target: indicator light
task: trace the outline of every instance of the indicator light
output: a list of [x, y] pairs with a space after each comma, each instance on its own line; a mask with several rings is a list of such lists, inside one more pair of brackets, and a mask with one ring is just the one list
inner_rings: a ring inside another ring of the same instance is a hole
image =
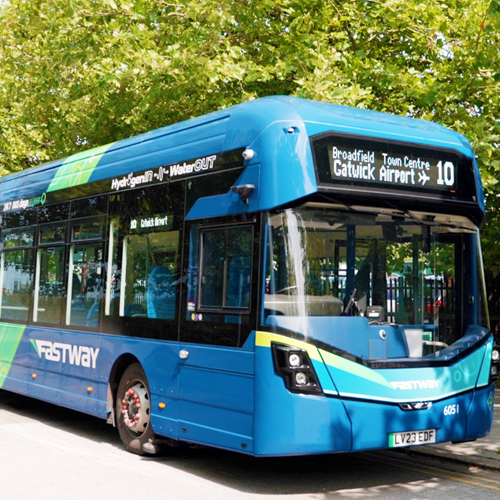
[[161, 401], [158, 405], [160, 409], [164, 409], [166, 406], [166, 404], [162, 402]]
[[93, 390], [93, 387], [89, 386], [88, 388], [87, 386], [87, 392], [89, 393], [93, 392], [94, 388]]
[[36, 379], [37, 378], [37, 374], [35, 373], [33, 373], [32, 376], [33, 379]]

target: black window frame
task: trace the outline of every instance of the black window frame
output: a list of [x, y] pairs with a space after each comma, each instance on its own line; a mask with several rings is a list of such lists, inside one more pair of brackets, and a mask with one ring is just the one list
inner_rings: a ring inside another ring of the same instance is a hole
[[[198, 290], [196, 304], [196, 311], [200, 313], [242, 314], [243, 315], [249, 315], [251, 310], [251, 299], [252, 295], [254, 266], [253, 259], [253, 250], [255, 243], [255, 224], [242, 222], [238, 224], [231, 224], [220, 226], [201, 226], [199, 236], [200, 240], [199, 257], [199, 265]], [[203, 275], [204, 239], [205, 235], [221, 231], [225, 232], [242, 228], [250, 228], [251, 232], [250, 249], [250, 280], [248, 289], [249, 299], [247, 307], [243, 307], [227, 306], [227, 283], [228, 273], [226, 264], [228, 247], [226, 238], [224, 254], [224, 274], [223, 281], [222, 302], [221, 306], [206, 306], [202, 304]]]

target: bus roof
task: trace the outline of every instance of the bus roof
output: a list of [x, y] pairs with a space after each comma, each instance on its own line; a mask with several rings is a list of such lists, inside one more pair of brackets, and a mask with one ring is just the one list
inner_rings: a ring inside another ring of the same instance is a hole
[[[291, 136], [287, 152], [292, 153], [309, 144], [309, 138], [328, 131], [371, 138], [382, 138], [425, 146], [452, 149], [472, 159], [474, 165], [479, 208], [484, 211], [479, 172], [471, 147], [463, 136], [436, 123], [378, 112], [285, 96], [269, 96], [240, 104], [233, 107], [158, 129], [111, 144], [89, 150], [8, 176], [0, 179], [0, 203], [33, 198], [48, 192], [118, 177], [156, 167], [246, 148], [261, 149], [261, 153], [251, 160], [245, 162], [245, 166], [264, 165], [260, 183], [265, 181], [264, 169], [284, 169], [283, 161], [276, 162], [277, 148], [282, 146], [284, 137], [277, 134], [295, 127], [297, 134], [305, 132], [302, 142]], [[314, 172], [310, 165], [301, 186], [291, 190], [290, 196], [276, 198], [268, 203], [261, 204], [255, 209], [264, 209], [287, 202], [286, 198], [304, 196], [318, 190]], [[304, 174], [304, 163], [312, 163], [312, 157], [303, 151], [303, 158], [299, 159], [299, 166], [291, 171], [296, 177]]]

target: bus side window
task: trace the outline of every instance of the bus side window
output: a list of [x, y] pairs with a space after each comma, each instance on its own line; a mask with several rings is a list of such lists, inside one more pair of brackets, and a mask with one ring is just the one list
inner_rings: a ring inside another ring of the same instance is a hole
[[259, 242], [259, 234], [257, 226], [246, 221], [239, 223], [232, 219], [232, 226], [204, 227], [197, 223], [191, 224], [189, 231], [188, 255], [186, 270], [186, 280], [187, 288], [185, 298], [186, 314], [185, 319], [186, 323], [181, 327], [180, 337], [182, 341], [221, 346], [241, 347], [250, 333], [255, 320], [256, 309], [252, 307], [256, 292], [256, 287], [252, 285], [254, 279], [255, 259], [254, 250]]
[[73, 223], [71, 235], [72, 243], [69, 250], [69, 268], [66, 314], [66, 326], [81, 326], [94, 329], [98, 329], [102, 298], [102, 284], [103, 274], [102, 270], [103, 254], [103, 245], [102, 241], [104, 229], [103, 219], [95, 219]]
[[0, 278], [0, 319], [24, 322], [28, 321], [32, 298], [33, 276], [33, 241], [34, 230], [30, 228], [21, 228], [17, 229], [4, 231], [2, 237], [4, 250], [1, 255]]
[[33, 255], [32, 250], [15, 250], [2, 253], [1, 280], [1, 310], [0, 318], [3, 320], [11, 320], [24, 322], [28, 321], [29, 310], [31, 299], [31, 294], [33, 282]]
[[36, 254], [35, 285], [33, 311], [33, 323], [60, 325], [63, 319], [65, 300], [65, 291], [64, 284], [66, 265], [66, 260], [65, 256], [66, 250], [65, 244], [66, 240], [66, 221], [39, 225], [38, 240], [38, 247]]
[[[120, 317], [142, 317], [154, 319], [174, 319], [176, 315], [178, 261], [179, 253], [179, 230], [154, 232], [151, 228], [147, 229], [143, 223], [142, 231], [134, 234], [133, 229], [123, 240], [121, 265], [122, 273], [119, 294], [120, 298], [119, 313]], [[173, 216], [163, 215], [152, 216], [152, 220], [166, 220], [173, 219]]]
[[[109, 273], [107, 278], [105, 312], [106, 316], [130, 317], [171, 320], [175, 319], [177, 306], [180, 229], [174, 229], [174, 216], [166, 214], [134, 218], [126, 224], [127, 230], [123, 229], [118, 219], [112, 221], [110, 227], [108, 262]], [[148, 226], [148, 224], [158, 224], [158, 226]]]
[[62, 322], [64, 307], [64, 293], [65, 249], [64, 245], [55, 247], [40, 248], [37, 250], [36, 259], [37, 263], [36, 268], [33, 319], [35, 323], [42, 323], [58, 325]]
[[253, 237], [253, 228], [248, 226], [230, 228], [203, 230], [201, 234], [202, 247], [201, 252], [201, 267], [199, 309], [214, 310], [220, 309], [225, 312], [248, 310], [250, 302], [251, 270]]
[[127, 335], [174, 340], [178, 338], [177, 313], [179, 303], [180, 283], [179, 279], [184, 208], [184, 182], [166, 185], [150, 186], [112, 195], [110, 199], [110, 223], [108, 235], [107, 270], [104, 312], [105, 330]]

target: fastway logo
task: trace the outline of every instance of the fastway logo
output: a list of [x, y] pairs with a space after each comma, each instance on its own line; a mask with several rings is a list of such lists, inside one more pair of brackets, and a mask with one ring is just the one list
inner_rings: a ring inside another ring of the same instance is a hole
[[91, 347], [74, 345], [40, 340], [31, 340], [32, 343], [40, 358], [44, 357], [48, 361], [68, 363], [72, 365], [81, 366], [95, 369], [98, 355], [100, 349]]
[[390, 382], [394, 389], [408, 390], [415, 389], [437, 389], [439, 384], [439, 380], [416, 380], [414, 381], [406, 381]]

